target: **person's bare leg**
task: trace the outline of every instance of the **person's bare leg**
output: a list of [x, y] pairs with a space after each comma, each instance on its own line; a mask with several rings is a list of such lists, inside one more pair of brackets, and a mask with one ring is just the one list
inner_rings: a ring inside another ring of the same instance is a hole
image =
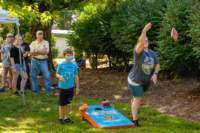
[[17, 81], [19, 74], [16, 72], [12, 72], [12, 78], [13, 76], [12, 81], [12, 86], [13, 92], [16, 92], [17, 88], [16, 90], [17, 82]]
[[133, 97], [132, 101], [130, 102], [132, 102], [131, 105], [132, 113], [132, 117], [134, 121], [137, 120], [138, 120], [138, 113], [141, 105], [142, 99], [143, 98], [137, 97]]
[[8, 87], [11, 88], [12, 88], [12, 78], [13, 80], [12, 68], [9, 67], [8, 70], [8, 75], [9, 73], [8, 80]]
[[59, 106], [59, 119], [63, 119], [64, 117], [64, 106]]
[[20, 91], [23, 92], [24, 92], [25, 87], [27, 79], [28, 79], [28, 76], [26, 72], [22, 72], [21, 74], [22, 80], [21, 78]]
[[66, 105], [65, 107], [65, 111], [64, 118], [65, 119], [69, 118], [69, 115], [71, 111], [71, 109], [70, 105]]
[[6, 87], [6, 80], [8, 72], [8, 68], [4, 67], [2, 73], [2, 87]]

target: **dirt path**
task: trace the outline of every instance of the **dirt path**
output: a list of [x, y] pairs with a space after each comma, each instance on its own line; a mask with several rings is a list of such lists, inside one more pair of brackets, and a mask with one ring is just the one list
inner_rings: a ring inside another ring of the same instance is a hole
[[[188, 79], [190, 80], [183, 79], [185, 80], [164, 81], [160, 82], [160, 84], [156, 86], [152, 86], [146, 94], [144, 98], [144, 104], [157, 108], [160, 112], [182, 117], [187, 119], [196, 121], [200, 121], [200, 81], [199, 84], [196, 80]], [[113, 72], [105, 70], [100, 70], [96, 71], [92, 70], [86, 70], [80, 73], [81, 87], [81, 95], [91, 97], [96, 97], [104, 99], [108, 99], [118, 101], [129, 103], [131, 97], [128, 90], [127, 85], [127, 73]]]

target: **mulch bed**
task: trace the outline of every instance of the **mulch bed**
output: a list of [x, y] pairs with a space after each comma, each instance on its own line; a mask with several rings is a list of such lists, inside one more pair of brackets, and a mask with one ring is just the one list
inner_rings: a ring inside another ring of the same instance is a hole
[[[168, 114], [185, 118], [189, 120], [196, 121], [200, 121], [200, 105], [199, 107], [200, 99], [200, 84], [197, 80], [191, 79], [182, 79], [180, 80], [161, 81], [157, 86], [152, 85], [149, 91], [145, 95], [144, 100], [144, 104], [158, 109], [160, 112]], [[127, 73], [111, 71], [107, 70], [97, 70], [99, 71], [91, 70], [85, 70], [80, 72], [80, 76], [81, 90], [80, 95], [88, 97], [94, 97], [104, 99], [108, 99], [114, 101], [118, 101], [128, 103], [130, 103], [131, 95], [130, 97], [129, 91], [127, 87]]]

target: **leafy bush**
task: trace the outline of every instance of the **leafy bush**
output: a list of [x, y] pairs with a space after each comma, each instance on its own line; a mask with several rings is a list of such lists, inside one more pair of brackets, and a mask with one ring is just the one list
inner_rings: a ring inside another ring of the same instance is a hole
[[188, 18], [189, 18], [189, 28], [188, 35], [191, 39], [192, 51], [191, 51], [193, 55], [194, 58], [191, 59], [196, 62], [193, 67], [195, 68], [193, 69], [198, 69], [199, 72], [200, 70], [200, 69], [199, 65], [196, 65], [200, 63], [200, 20], [199, 22], [200, 18], [200, 4], [197, 0], [194, 5], [190, 12], [190, 14]]
[[[153, 28], [148, 34], [150, 42], [150, 47], [158, 52], [160, 58], [162, 70], [170, 75], [197, 74], [200, 72], [200, 67], [196, 67], [198, 63], [200, 63], [200, 13], [200, 2], [197, 0], [116, 0], [118, 1], [110, 0], [104, 0], [101, 2], [87, 4], [80, 13], [80, 16], [78, 20], [73, 26], [74, 33], [68, 37], [70, 45], [80, 50], [85, 52], [89, 55], [95, 55], [104, 54], [108, 56], [112, 65], [115, 66], [126, 66], [130, 58], [132, 58], [133, 49], [144, 25], [149, 22], [153, 22]], [[179, 36], [177, 42], [173, 42], [170, 36], [170, 33], [173, 26], [177, 29]]]
[[52, 36], [51, 40], [51, 44], [52, 56], [53, 58], [57, 58], [59, 53], [58, 49], [55, 47], [56, 40], [54, 36]]
[[[163, 1], [159, 3], [160, 2], [153, 1], [150, 2], [146, 0], [134, 0], [120, 1], [122, 0], [114, 1], [110, 0], [108, 1], [104, 1], [104, 4], [93, 4], [91, 3], [84, 7], [83, 11], [80, 14], [78, 21], [73, 25], [73, 29], [74, 33], [68, 37], [70, 45], [91, 55], [106, 54], [109, 58], [112, 63], [110, 64], [115, 64], [116, 67], [122, 65], [127, 66], [129, 59], [132, 55], [133, 49], [139, 35], [144, 24], [145, 24], [149, 21], [153, 21], [157, 18], [160, 18], [161, 14], [155, 11], [151, 12], [154, 8], [153, 7], [149, 8], [149, 5], [153, 5], [156, 3], [157, 7], [161, 8]], [[152, 35], [156, 34], [156, 32], [152, 32]], [[154, 18], [149, 17], [154, 15]]]
[[[166, 6], [165, 12], [163, 16], [163, 20], [161, 22], [161, 27], [159, 33], [158, 40], [157, 44], [158, 42], [159, 48], [158, 46], [157, 50], [159, 54], [162, 66], [162, 70], [167, 71], [172, 74], [176, 73], [177, 74], [188, 73], [194, 71], [194, 68], [195, 60], [193, 60], [192, 45], [190, 44], [191, 40], [191, 39], [188, 35], [189, 25], [188, 27], [189, 21], [187, 17], [190, 15], [190, 10], [192, 6], [193, 2], [186, 0], [169, 0], [167, 3], [167, 8]], [[179, 34], [178, 41], [174, 43], [170, 36], [171, 28], [175, 26]]]

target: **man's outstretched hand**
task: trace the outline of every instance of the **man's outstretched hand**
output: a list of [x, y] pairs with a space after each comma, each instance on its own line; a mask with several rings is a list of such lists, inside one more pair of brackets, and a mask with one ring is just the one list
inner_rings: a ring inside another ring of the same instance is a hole
[[145, 25], [143, 31], [148, 32], [152, 27], [152, 23], [150, 21], [149, 23]]

